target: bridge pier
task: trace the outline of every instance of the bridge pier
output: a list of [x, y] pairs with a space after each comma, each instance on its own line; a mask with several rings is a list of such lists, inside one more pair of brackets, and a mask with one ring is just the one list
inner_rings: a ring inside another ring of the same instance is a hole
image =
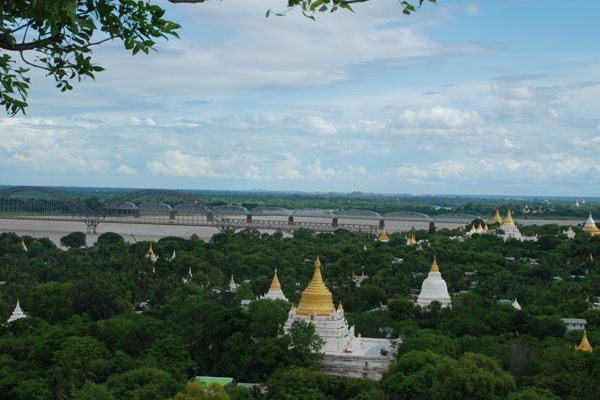
[[379, 219], [379, 230], [381, 231], [385, 229], [385, 222], [382, 218], [380, 221]]
[[171, 210], [169, 213], [169, 220], [171, 221], [175, 221], [176, 213], [175, 211]]
[[338, 226], [338, 219], [337, 217], [333, 217], [332, 222], [332, 226], [337, 228]]
[[86, 226], [86, 232], [89, 234], [94, 234], [96, 233], [96, 229], [99, 222], [95, 221], [87, 221], [85, 222]]
[[246, 223], [248, 224], [252, 224], [252, 216], [251, 214], [247, 214], [246, 217]]
[[134, 211], [134, 218], [140, 218], [140, 210], [136, 208]]
[[429, 230], [428, 230], [430, 234], [431, 234], [435, 233], [437, 228], [436, 229], [435, 222], [431, 221], [430, 223], [429, 221]]
[[288, 225], [293, 225], [294, 223], [294, 217], [292, 216], [288, 216]]

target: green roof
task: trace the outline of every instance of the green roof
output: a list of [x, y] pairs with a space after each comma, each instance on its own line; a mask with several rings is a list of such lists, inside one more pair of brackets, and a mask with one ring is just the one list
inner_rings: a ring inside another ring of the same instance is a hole
[[221, 377], [201, 376], [197, 376], [193, 378], [193, 381], [202, 383], [205, 387], [210, 387], [214, 384], [221, 386], [224, 386], [233, 382], [233, 378], [229, 377]]

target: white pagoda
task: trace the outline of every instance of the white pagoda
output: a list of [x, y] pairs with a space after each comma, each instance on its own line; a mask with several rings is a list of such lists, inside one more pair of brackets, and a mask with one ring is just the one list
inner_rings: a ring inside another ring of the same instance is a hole
[[567, 237], [569, 239], [573, 239], [575, 237], [575, 233], [570, 225], [567, 230], [563, 232]]
[[592, 216], [591, 210], [589, 213], [589, 217], [588, 218], [584, 224], [583, 228], [582, 228], [584, 232], [586, 232], [593, 236], [600, 235], [600, 230], [597, 226]]
[[7, 325], [14, 321], [22, 319], [27, 318], [27, 315], [21, 309], [19, 300], [18, 299], [15, 307], [11, 315], [7, 321]]
[[277, 269], [275, 269], [274, 275], [269, 289], [267, 293], [260, 297], [259, 299], [263, 299], [280, 300], [288, 301], [288, 300], [282, 291], [280, 283], [278, 278]]
[[451, 299], [448, 293], [447, 284], [443, 279], [440, 272], [436, 257], [434, 256], [430, 271], [427, 278], [423, 281], [421, 291], [417, 300], [417, 304], [423, 307], [429, 306], [434, 301], [441, 303], [442, 307], [451, 307]]
[[26, 244], [25, 243], [24, 239], [23, 238], [20, 245], [22, 250], [26, 252], [28, 251], [28, 248]]
[[153, 263], [154, 263], [158, 260], [159, 256], [154, 252], [152, 247], [152, 243], [150, 243], [149, 248], [145, 255], [145, 257]]
[[321, 273], [321, 264], [318, 256], [314, 263], [314, 271], [312, 279], [307, 288], [303, 291], [301, 299], [297, 308], [292, 305], [283, 329], [286, 333], [290, 331], [293, 323], [300, 320], [314, 325], [316, 332], [325, 342], [322, 350], [324, 354], [322, 365], [325, 372], [332, 375], [351, 377], [367, 377], [371, 379], [379, 380], [384, 372], [389, 366], [392, 355], [392, 342], [386, 339], [363, 338], [355, 333], [354, 327], [349, 326], [344, 316], [344, 311], [341, 301], [336, 310], [331, 293], [324, 284]]
[[228, 285], [230, 291], [232, 292], [236, 292], [239, 286], [234, 280], [233, 274], [232, 273], [229, 284]]
[[515, 298], [512, 304], [511, 305], [514, 309], [518, 310], [522, 310], [522, 308], [520, 304], [519, 303], [516, 298]]

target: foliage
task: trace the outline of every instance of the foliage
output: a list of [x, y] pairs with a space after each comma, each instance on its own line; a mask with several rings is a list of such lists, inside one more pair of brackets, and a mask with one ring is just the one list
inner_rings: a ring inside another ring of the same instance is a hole
[[63, 237], [59, 240], [61, 245], [66, 247], [77, 248], [84, 247], [86, 244], [86, 237], [85, 233], [81, 232], [73, 232]]

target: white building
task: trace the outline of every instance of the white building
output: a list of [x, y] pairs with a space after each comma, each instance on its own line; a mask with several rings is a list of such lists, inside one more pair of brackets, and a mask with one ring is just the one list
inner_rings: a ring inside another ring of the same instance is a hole
[[587, 320], [585, 319], [573, 318], [561, 318], [561, 319], [565, 324], [568, 332], [570, 332], [576, 330], [583, 330], [585, 329], [587, 324]]
[[318, 335], [324, 339], [322, 368], [327, 374], [350, 377], [365, 377], [376, 380], [380, 379], [383, 373], [389, 366], [392, 356], [392, 348], [393, 342], [387, 339], [363, 338], [355, 333], [354, 327], [350, 327], [345, 319], [342, 303], [335, 309], [331, 293], [324, 284], [321, 273], [321, 264], [318, 256], [314, 263], [314, 271], [312, 279], [307, 288], [303, 292], [298, 308], [292, 306], [284, 327], [285, 332], [289, 332], [293, 323], [300, 320], [313, 324]]
[[567, 237], [569, 239], [573, 239], [575, 237], [575, 233], [570, 225], [567, 230], [563, 232]]
[[530, 240], [537, 241], [537, 237], [530, 237], [522, 235], [515, 223], [512, 217], [511, 209], [507, 209], [507, 214], [504, 220], [499, 229], [501, 229], [504, 233], [500, 235], [505, 241], [511, 238], [521, 241], [525, 241]]
[[591, 210], [589, 213], [589, 217], [588, 218], [584, 224], [583, 228], [582, 228], [584, 232], [586, 232], [593, 236], [600, 235], [600, 230], [597, 226], [592, 216]]
[[432, 302], [436, 301], [441, 303], [442, 307], [451, 307], [451, 299], [448, 293], [447, 284], [443, 279], [439, 270], [436, 257], [434, 257], [428, 277], [423, 281], [421, 290], [416, 303], [423, 307], [429, 306]]
[[232, 273], [229, 284], [228, 285], [230, 291], [232, 292], [236, 292], [239, 286], [234, 280], [233, 274]]

